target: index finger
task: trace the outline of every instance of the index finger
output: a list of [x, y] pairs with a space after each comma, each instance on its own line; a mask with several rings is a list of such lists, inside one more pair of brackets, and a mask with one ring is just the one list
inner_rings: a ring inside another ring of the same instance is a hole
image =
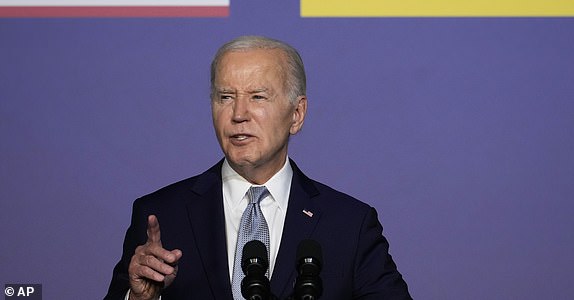
[[148, 218], [147, 234], [148, 238], [148, 242], [152, 243], [153, 244], [159, 244], [161, 247], [161, 236], [159, 222], [156, 216], [154, 215], [149, 215]]

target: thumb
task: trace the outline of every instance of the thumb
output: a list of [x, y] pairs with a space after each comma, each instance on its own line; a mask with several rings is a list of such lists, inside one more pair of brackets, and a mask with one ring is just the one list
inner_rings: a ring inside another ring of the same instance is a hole
[[175, 258], [174, 262], [170, 264], [174, 267], [174, 271], [170, 274], [167, 274], [164, 279], [164, 288], [165, 288], [172, 284], [176, 277], [178, 272], [178, 262], [179, 260], [182, 256], [182, 251], [178, 249], [175, 249], [170, 252], [175, 256]]
[[174, 270], [171, 274], [166, 275], [164, 279], [164, 288], [166, 288], [170, 285], [172, 284], [175, 279], [177, 275], [178, 270], [178, 266], [176, 266], [175, 265]]

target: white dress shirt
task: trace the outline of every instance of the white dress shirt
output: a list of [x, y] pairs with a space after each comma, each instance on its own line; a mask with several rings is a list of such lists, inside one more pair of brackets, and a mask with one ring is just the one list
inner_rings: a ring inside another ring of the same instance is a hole
[[[280, 245], [287, 209], [293, 172], [288, 158], [283, 167], [271, 178], [263, 185], [268, 189], [269, 193], [260, 203], [262, 212], [268, 225], [270, 238], [269, 260], [269, 272], [270, 278], [273, 273], [275, 262]], [[253, 184], [250, 183], [231, 168], [226, 159], [222, 167], [222, 183], [226, 230], [228, 261], [229, 269], [230, 283], [232, 278], [237, 240], [240, 222], [242, 215], [249, 202], [247, 192]]]

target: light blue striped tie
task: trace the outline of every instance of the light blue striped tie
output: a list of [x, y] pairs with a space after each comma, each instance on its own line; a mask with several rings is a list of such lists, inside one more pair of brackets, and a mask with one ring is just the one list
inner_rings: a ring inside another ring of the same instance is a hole
[[235, 257], [232, 280], [232, 290], [234, 300], [242, 300], [244, 299], [241, 293], [241, 282], [245, 276], [241, 267], [241, 263], [243, 248], [246, 243], [253, 240], [259, 240], [266, 246], [268, 255], [267, 259], [269, 262], [269, 247], [270, 243], [269, 238], [269, 231], [267, 223], [262, 213], [260, 205], [261, 200], [266, 197], [269, 192], [265, 186], [252, 186], [247, 193], [249, 203], [243, 213], [240, 223], [235, 254]]

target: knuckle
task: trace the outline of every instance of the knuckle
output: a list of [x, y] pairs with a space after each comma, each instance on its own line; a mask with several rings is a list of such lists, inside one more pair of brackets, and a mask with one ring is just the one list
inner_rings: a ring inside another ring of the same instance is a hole
[[143, 260], [145, 264], [146, 265], [148, 266], [152, 266], [157, 260], [154, 256], [150, 255], [146, 255]]
[[147, 248], [145, 244], [143, 245], [139, 245], [135, 250], [135, 254], [138, 254], [145, 253]]
[[128, 273], [130, 277], [131, 278], [136, 279], [141, 277], [142, 270], [141, 272], [141, 267], [140, 265], [132, 264], [131, 263], [128, 269]]
[[128, 269], [131, 269], [138, 265], [139, 265], [139, 255], [133, 255], [131, 259], [129, 264]]

